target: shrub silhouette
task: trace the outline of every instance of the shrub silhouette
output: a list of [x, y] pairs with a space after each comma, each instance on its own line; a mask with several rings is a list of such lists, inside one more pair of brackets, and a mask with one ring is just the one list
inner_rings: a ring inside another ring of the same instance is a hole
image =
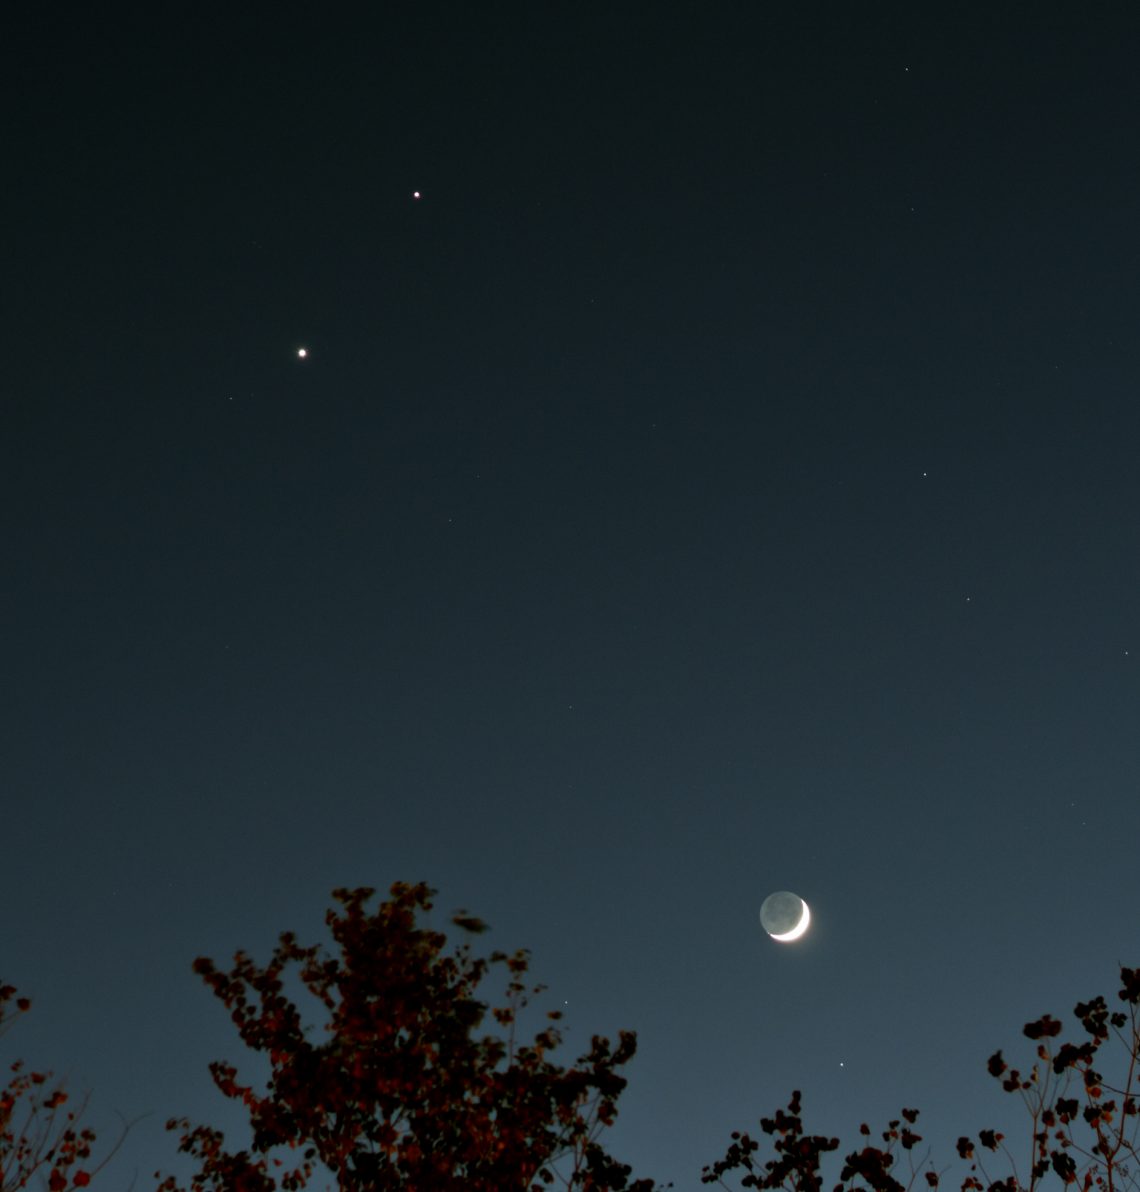
[[[16, 1060], [9, 1065], [9, 1081], [0, 1091], [0, 1192], [10, 1192], [28, 1187], [34, 1177], [52, 1192], [88, 1187], [93, 1176], [110, 1158], [116, 1148], [95, 1168], [88, 1167], [96, 1134], [78, 1123], [84, 1109], [63, 1108], [69, 1103], [69, 1095], [60, 1084], [51, 1085], [51, 1074], [27, 1069], [23, 1060]], [[0, 1036], [6, 1034], [18, 1018], [31, 1010], [31, 999], [19, 995], [16, 986], [0, 983]]]
[[[999, 1131], [982, 1129], [975, 1138], [959, 1137], [956, 1152], [969, 1166], [960, 1183], [961, 1192], [1034, 1192], [1047, 1179], [1059, 1178], [1063, 1186], [1084, 1192], [1118, 1192], [1140, 1186], [1137, 1149], [1140, 1114], [1136, 1091], [1140, 1073], [1140, 971], [1121, 966], [1117, 999], [1124, 1009], [1111, 1010], [1102, 996], [1077, 1004], [1073, 1012], [1085, 1035], [1078, 1041], [1057, 1041], [1063, 1024], [1047, 1014], [1023, 1027], [1023, 1034], [1036, 1044], [1034, 1065], [1025, 1073], [1008, 1067], [1000, 1050], [988, 1058], [987, 1069], [1006, 1092], [1022, 1096], [1032, 1127], [1028, 1162], [1022, 1172]], [[760, 1161], [760, 1143], [746, 1133], [734, 1132], [725, 1157], [703, 1170], [702, 1183], [726, 1185], [722, 1176], [740, 1172], [739, 1187], [821, 1192], [823, 1156], [840, 1148], [839, 1139], [804, 1134], [800, 1092], [795, 1091], [786, 1110], [760, 1121], [761, 1132], [773, 1136], [774, 1157]], [[898, 1170], [902, 1151], [909, 1155], [922, 1137], [910, 1128], [917, 1123], [918, 1110], [904, 1108], [880, 1135], [883, 1145], [865, 1145], [845, 1156], [835, 1192], [865, 1186], [877, 1192], [905, 1192], [921, 1179], [921, 1187], [938, 1188], [942, 1177], [928, 1161]], [[1101, 1048], [1112, 1039], [1121, 1046], [1121, 1074], [1114, 1084], [1099, 1071]], [[1002, 1154], [1011, 1172], [1001, 1179], [990, 1176], [982, 1153]], [[860, 1132], [867, 1139], [872, 1132], [865, 1123]]]

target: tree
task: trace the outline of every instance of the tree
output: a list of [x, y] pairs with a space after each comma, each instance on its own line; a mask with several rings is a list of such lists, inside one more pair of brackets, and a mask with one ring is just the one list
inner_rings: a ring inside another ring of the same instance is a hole
[[[51, 1074], [27, 1070], [23, 1061], [17, 1060], [8, 1066], [12, 1076], [0, 1092], [0, 1192], [10, 1192], [28, 1187], [34, 1175], [45, 1179], [50, 1192], [84, 1188], [90, 1183], [92, 1172], [84, 1165], [91, 1155], [94, 1132], [77, 1124], [83, 1110], [64, 1110], [69, 1098], [62, 1086], [50, 1087]], [[0, 984], [0, 1035], [6, 1034], [16, 1020], [29, 1011], [32, 1002], [11, 985]]]
[[[989, 1058], [987, 1069], [1007, 1093], [1021, 1095], [1031, 1120], [1031, 1142], [1027, 1165], [1020, 1170], [1001, 1133], [989, 1129], [957, 1140], [958, 1156], [970, 1166], [960, 1185], [961, 1192], [1035, 1192], [1044, 1181], [1055, 1178], [1074, 1192], [1115, 1192], [1140, 1187], [1137, 1146], [1140, 1135], [1140, 970], [1121, 967], [1117, 998], [1126, 1008], [1112, 1011], [1102, 996], [1078, 1003], [1073, 1012], [1085, 1036], [1077, 1041], [1049, 1042], [1061, 1035], [1062, 1023], [1047, 1014], [1023, 1027], [1023, 1034], [1036, 1044], [1035, 1061], [1027, 1074], [1008, 1067], [1000, 1050]], [[724, 1184], [723, 1175], [743, 1171], [740, 1187], [821, 1192], [823, 1156], [840, 1149], [839, 1139], [803, 1133], [800, 1093], [795, 1091], [786, 1109], [760, 1121], [761, 1132], [773, 1136], [775, 1157], [759, 1162], [760, 1143], [746, 1133], [734, 1132], [724, 1159], [704, 1169], [701, 1182]], [[865, 1186], [877, 1192], [908, 1192], [921, 1175], [923, 1187], [937, 1189], [941, 1176], [927, 1161], [898, 1170], [901, 1152], [911, 1153], [922, 1137], [913, 1130], [919, 1111], [905, 1108], [880, 1136], [884, 1146], [864, 1145], [845, 1156], [834, 1192]], [[1121, 1047], [1118, 1075], [1109, 1081], [1100, 1070], [1100, 1049], [1112, 1039]], [[982, 1152], [1001, 1153], [1010, 1166], [1010, 1174], [997, 1180], [987, 1172]], [[864, 1139], [872, 1133], [866, 1123], [859, 1128]]]
[[[209, 1067], [219, 1091], [247, 1107], [252, 1131], [252, 1150], [231, 1153], [220, 1131], [174, 1118], [167, 1128], [182, 1131], [179, 1149], [200, 1162], [191, 1189], [242, 1192], [305, 1188], [321, 1164], [345, 1190], [405, 1189], [409, 1191], [540, 1189], [560, 1180], [569, 1187], [651, 1192], [652, 1181], [629, 1182], [629, 1168], [608, 1156], [597, 1137], [613, 1120], [626, 1079], [617, 1072], [636, 1052], [635, 1034], [622, 1031], [617, 1047], [595, 1035], [589, 1052], [567, 1069], [548, 1058], [561, 1041], [555, 1010], [531, 1042], [521, 1045], [515, 1039], [518, 1015], [541, 986], [527, 988], [528, 952], [475, 958], [467, 944], [445, 954], [446, 936], [419, 925], [417, 917], [431, 909], [434, 890], [398, 882], [374, 912], [367, 909], [373, 889], [337, 889], [333, 896], [341, 906], [325, 916], [340, 955], [299, 945], [292, 932], [283, 934], [268, 966], [260, 967], [242, 951], [228, 973], [203, 957], [193, 967], [230, 1011], [244, 1044], [268, 1057], [271, 1075], [263, 1092], [239, 1081], [235, 1065], [217, 1061]], [[324, 1008], [323, 1039], [312, 1040], [299, 1008], [284, 994], [284, 977], [295, 968], [303, 985]], [[490, 1013], [507, 1037], [479, 1033], [489, 1007], [475, 994], [493, 965], [506, 968], [506, 1000]], [[470, 934], [486, 930], [478, 919], [459, 913], [451, 922]], [[172, 1176], [161, 1183], [159, 1192], [178, 1192]]]

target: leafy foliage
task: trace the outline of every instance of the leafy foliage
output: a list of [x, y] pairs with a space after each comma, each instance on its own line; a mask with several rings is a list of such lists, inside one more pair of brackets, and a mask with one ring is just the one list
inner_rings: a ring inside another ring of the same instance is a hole
[[[77, 1120], [82, 1111], [63, 1109], [70, 1098], [61, 1086], [50, 1087], [51, 1074], [27, 1070], [23, 1061], [17, 1060], [8, 1067], [12, 1077], [0, 1091], [0, 1192], [10, 1192], [28, 1187], [34, 1175], [44, 1180], [50, 1192], [63, 1192], [88, 1186], [92, 1173], [83, 1165], [90, 1157], [95, 1135], [90, 1129], [80, 1128]], [[5, 1034], [16, 1020], [30, 1009], [32, 1001], [19, 995], [15, 986], [0, 984], [0, 1035]]]
[[[635, 1053], [635, 1035], [622, 1031], [617, 1047], [595, 1035], [590, 1051], [567, 1069], [548, 1058], [561, 1041], [556, 1010], [531, 1042], [519, 1046], [514, 1037], [519, 1012], [542, 987], [527, 988], [528, 953], [476, 958], [467, 945], [445, 954], [446, 936], [417, 924], [435, 893], [425, 885], [396, 884], [374, 912], [367, 909], [373, 889], [337, 889], [326, 920], [340, 955], [300, 945], [292, 933], [283, 934], [268, 966], [261, 967], [240, 951], [228, 973], [203, 957], [193, 967], [227, 1007], [244, 1043], [269, 1059], [271, 1074], [265, 1091], [241, 1082], [234, 1064], [213, 1062], [212, 1077], [223, 1094], [247, 1107], [253, 1136], [251, 1151], [229, 1152], [220, 1131], [176, 1118], [167, 1128], [183, 1131], [179, 1149], [200, 1162], [190, 1187], [241, 1192], [305, 1188], [322, 1165], [344, 1190], [542, 1189], [560, 1179], [569, 1187], [650, 1192], [652, 1181], [629, 1182], [629, 1168], [610, 1158], [598, 1141], [599, 1132], [614, 1121], [625, 1079], [617, 1072]], [[327, 1012], [323, 1041], [314, 1042], [297, 1006], [284, 993], [286, 971], [294, 972]], [[507, 1037], [479, 1033], [489, 1008], [475, 993], [492, 965], [506, 969], [506, 1001], [490, 1013]], [[478, 919], [459, 914], [451, 921], [470, 934], [486, 929]], [[172, 1176], [160, 1184], [160, 1192], [179, 1192]]]
[[[1140, 1074], [1140, 970], [1121, 967], [1117, 998], [1125, 1008], [1112, 1011], [1102, 996], [1077, 1004], [1073, 1012], [1085, 1036], [1077, 1041], [1049, 1042], [1059, 1038], [1063, 1024], [1047, 1014], [1023, 1027], [1025, 1036], [1036, 1044], [1036, 1061], [1026, 1074], [1007, 1065], [1000, 1050], [988, 1058], [987, 1069], [1007, 1093], [1022, 1095], [1032, 1123], [1031, 1154], [1023, 1178], [1001, 1132], [981, 1129], [976, 1139], [963, 1136], [957, 1142], [958, 1157], [969, 1164], [960, 1192], [1035, 1192], [1044, 1180], [1056, 1177], [1074, 1192], [1115, 1192], [1140, 1187], [1137, 1146], [1140, 1135], [1140, 1105], [1137, 1090]], [[774, 1158], [759, 1162], [760, 1143], [747, 1134], [735, 1131], [725, 1157], [703, 1170], [702, 1183], [727, 1185], [721, 1177], [739, 1171], [741, 1188], [784, 1189], [788, 1192], [822, 1192], [824, 1178], [821, 1169], [823, 1156], [840, 1148], [839, 1139], [804, 1134], [799, 1091], [795, 1091], [786, 1110], [760, 1121], [761, 1131], [774, 1137]], [[921, 1175], [923, 1186], [937, 1189], [942, 1176], [927, 1162], [898, 1171], [900, 1152], [910, 1153], [922, 1137], [912, 1130], [919, 1111], [905, 1108], [881, 1135], [882, 1146], [868, 1144], [846, 1155], [834, 1192], [866, 1187], [878, 1192], [909, 1192]], [[1100, 1072], [1100, 1049], [1112, 1039], [1119, 1044], [1123, 1058], [1119, 1079], [1112, 1083]], [[982, 1152], [1002, 1153], [1012, 1171], [1002, 1179], [988, 1174]], [[860, 1132], [866, 1139], [872, 1133], [865, 1123]]]
[[[543, 1189], [560, 1182], [571, 1189], [655, 1192], [652, 1180], [636, 1180], [599, 1143], [627, 1083], [619, 1072], [637, 1049], [633, 1032], [621, 1032], [616, 1046], [600, 1036], [570, 1068], [551, 1060], [561, 1041], [556, 1010], [528, 1043], [517, 1042], [520, 1014], [543, 987], [527, 985], [528, 952], [475, 957], [467, 944], [446, 952], [447, 936], [419, 924], [435, 893], [426, 886], [397, 883], [374, 911], [368, 909], [373, 889], [338, 889], [326, 918], [337, 952], [301, 944], [287, 931], [264, 968], [239, 951], [229, 972], [200, 957], [193, 968], [226, 1006], [244, 1044], [267, 1057], [270, 1073], [264, 1089], [243, 1082], [230, 1062], [209, 1065], [217, 1088], [249, 1112], [251, 1149], [231, 1153], [220, 1130], [174, 1118], [167, 1128], [181, 1131], [179, 1150], [198, 1160], [190, 1192], [291, 1192], [324, 1177], [348, 1192]], [[988, 1057], [987, 1070], [1005, 1092], [1022, 1098], [1031, 1122], [1030, 1148], [1022, 1171], [1002, 1134], [990, 1128], [956, 1140], [957, 1156], [966, 1167], [958, 1192], [1035, 1192], [1048, 1180], [1060, 1180], [1063, 1192], [1140, 1192], [1140, 969], [1121, 968], [1116, 1007], [1097, 996], [1073, 1008], [1080, 1032], [1064, 1040], [1062, 1023], [1046, 1013], [1022, 1031], [1036, 1050], [1027, 1071], [1010, 1067], [1000, 1050]], [[841, 1157], [839, 1139], [805, 1132], [799, 1090], [784, 1109], [760, 1120], [760, 1131], [773, 1139], [765, 1156], [760, 1139], [735, 1131], [724, 1158], [702, 1170], [702, 1183], [729, 1187], [723, 1177], [736, 1175], [740, 1187], [797, 1192], [825, 1192], [825, 1168], [839, 1176], [828, 1192], [937, 1190], [945, 1177], [925, 1156], [916, 1163], [918, 1110], [904, 1108], [875, 1139], [864, 1123], [859, 1144]], [[63, 1089], [17, 1061], [0, 1096], [0, 1192], [28, 1188], [33, 1177], [50, 1192], [86, 1188], [105, 1163], [89, 1167], [95, 1133], [80, 1126]], [[0, 985], [0, 1036], [31, 1006], [11, 985]], [[311, 994], [325, 1021], [308, 1023], [286, 992], [287, 981]], [[495, 1009], [477, 995], [492, 969], [503, 970], [506, 988]], [[471, 936], [487, 930], [482, 921], [462, 912], [451, 923]], [[185, 1192], [173, 1178], [156, 1174], [159, 1192]], [[482, 1032], [489, 1015], [497, 1032]], [[994, 1162], [1010, 1174], [990, 1174]]]

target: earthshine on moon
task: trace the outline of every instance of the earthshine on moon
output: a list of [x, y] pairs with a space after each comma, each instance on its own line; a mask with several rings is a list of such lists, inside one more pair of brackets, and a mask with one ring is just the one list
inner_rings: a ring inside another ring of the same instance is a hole
[[764, 900], [759, 913], [762, 926], [771, 938], [780, 942], [791, 942], [802, 937], [808, 929], [811, 919], [807, 902], [795, 894], [787, 891], [779, 891], [770, 895]]

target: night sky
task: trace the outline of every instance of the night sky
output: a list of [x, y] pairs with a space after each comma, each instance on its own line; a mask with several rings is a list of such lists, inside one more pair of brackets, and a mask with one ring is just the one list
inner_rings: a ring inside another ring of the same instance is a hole
[[[808, 1129], [849, 1139], [911, 1105], [942, 1163], [958, 1134], [995, 1124], [1027, 1139], [1022, 1111], [984, 1071], [991, 1052], [1028, 1053], [1022, 1023], [1114, 986], [1118, 965], [1140, 962], [1140, 469], [1139, 26], [1069, 7], [814, 4], [584, 5], [533, 2], [207, 11], [188, 6], [75, 14], [34, 4], [5, 29], [0, 516], [3, 520], [0, 975], [35, 1001], [0, 1053], [64, 1073], [107, 1142], [118, 1119], [146, 1113], [106, 1176], [111, 1188], [186, 1169], [162, 1123], [177, 1114], [233, 1129], [240, 1121], [206, 1072], [212, 1058], [259, 1071], [190, 963], [245, 948], [265, 960], [282, 929], [316, 942], [333, 887], [424, 880], [438, 889], [438, 924], [462, 906], [492, 924], [485, 948], [533, 948], [533, 973], [567, 1017], [567, 1061], [599, 1034], [634, 1028], [641, 1042], [609, 1148], [643, 1174], [695, 1189], [701, 1167], [800, 1087]], [[759, 903], [784, 888], [809, 900], [813, 928], [795, 945], [773, 943], [758, 924]]]

